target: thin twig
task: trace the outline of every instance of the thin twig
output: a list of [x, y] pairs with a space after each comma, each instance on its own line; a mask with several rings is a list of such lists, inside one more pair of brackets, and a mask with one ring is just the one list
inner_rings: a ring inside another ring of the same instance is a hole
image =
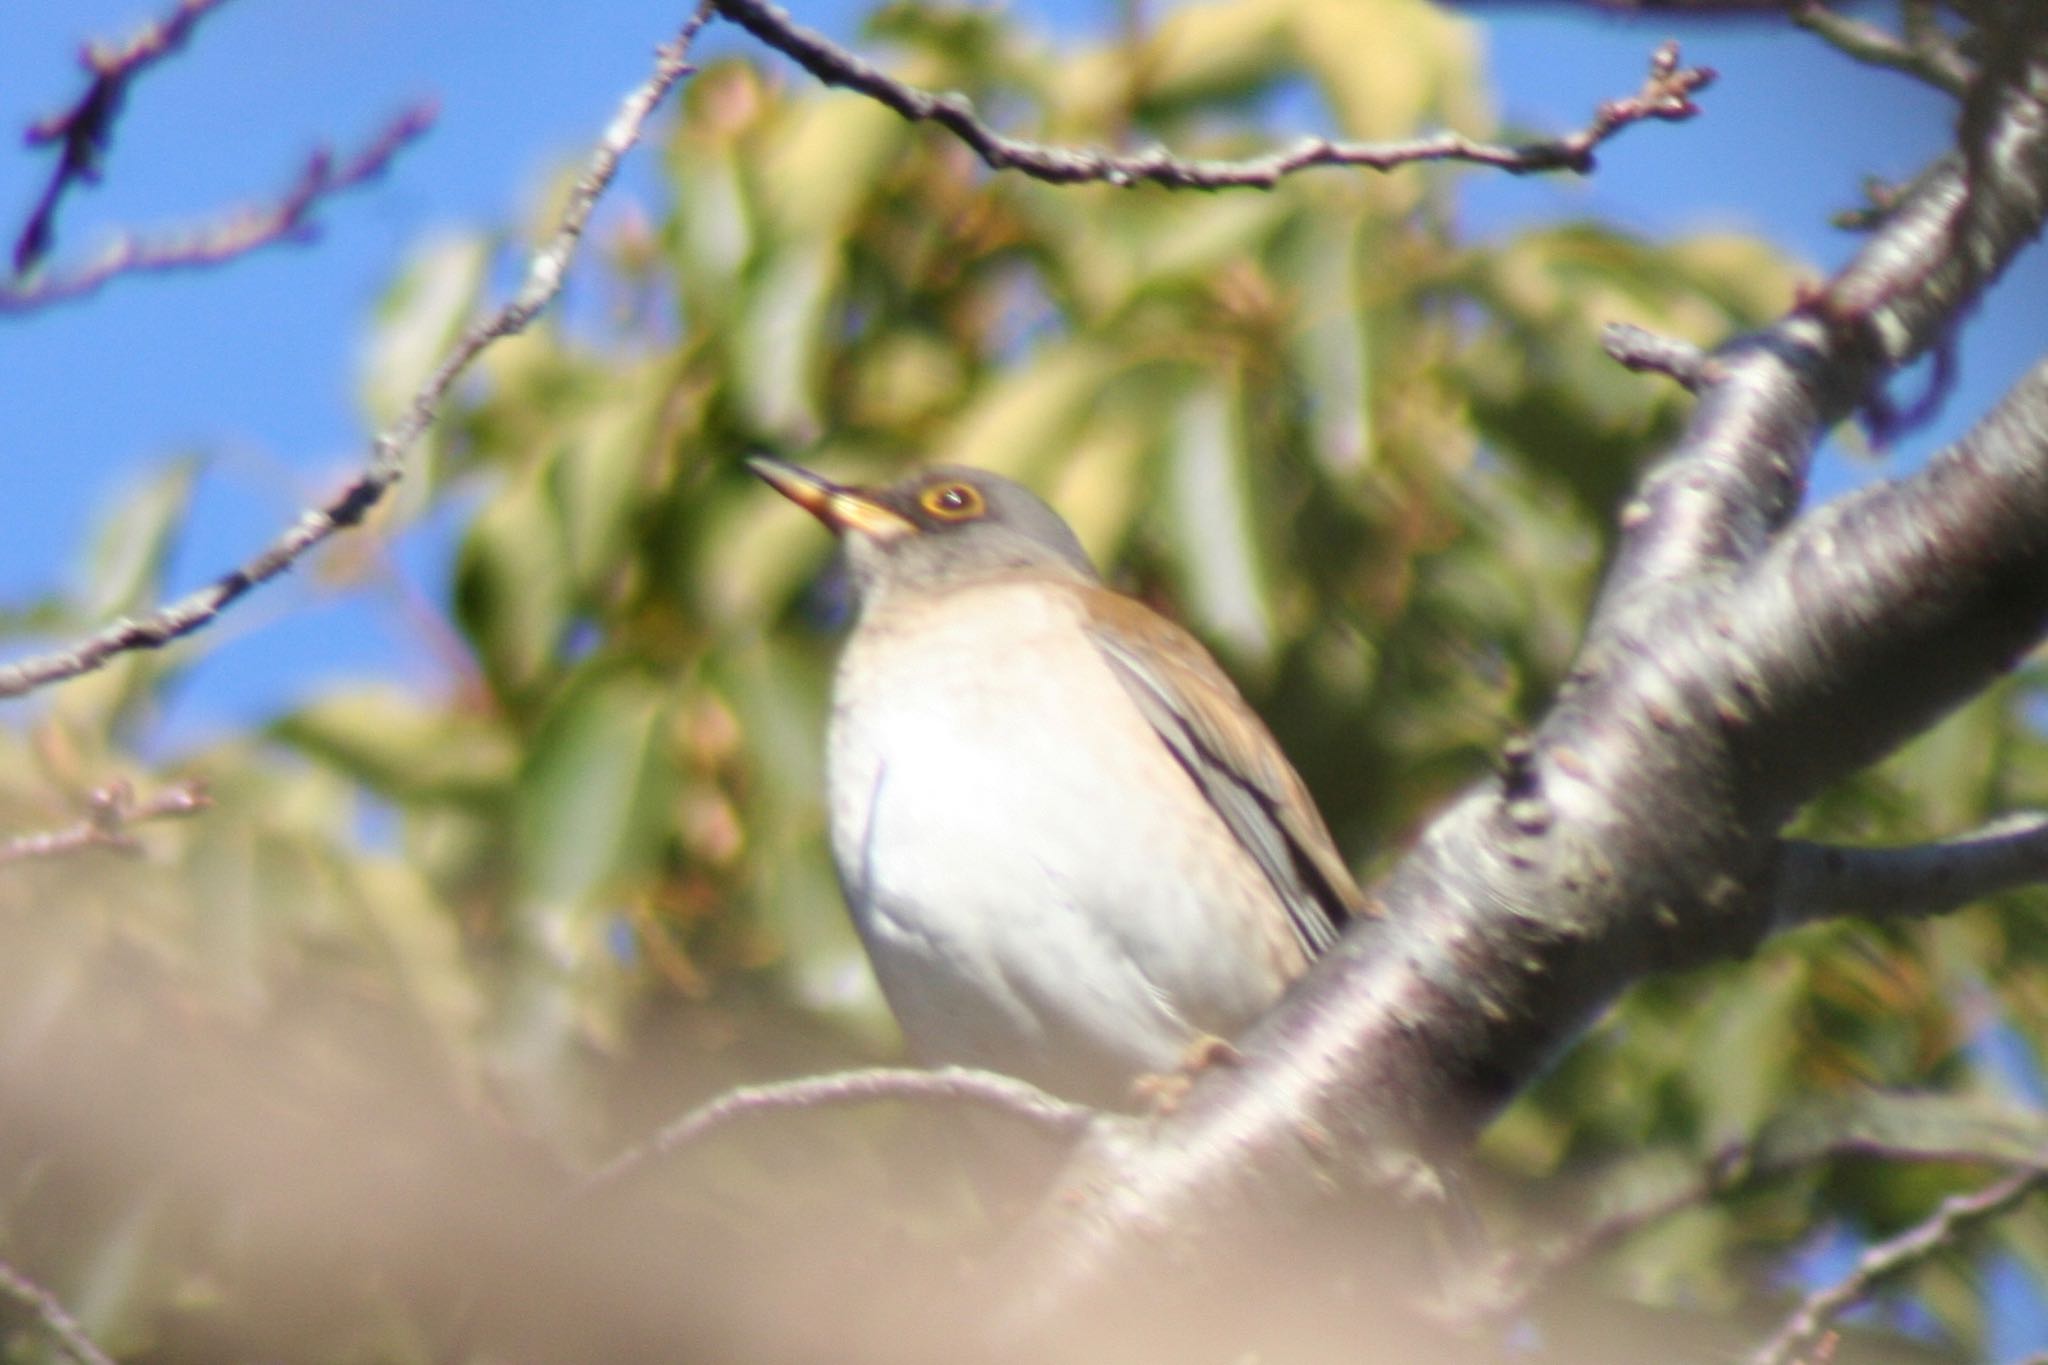
[[1631, 371], [1664, 374], [1691, 392], [1713, 381], [1715, 370], [1711, 357], [1692, 343], [1654, 333], [1632, 324], [1610, 323], [1602, 331], [1602, 346], [1609, 356]]
[[91, 793], [88, 817], [62, 829], [17, 836], [0, 843], [0, 865], [35, 859], [57, 857], [89, 848], [133, 849], [137, 846], [130, 827], [152, 820], [187, 816], [209, 808], [212, 802], [200, 782], [190, 781], [173, 785], [144, 801], [136, 802], [132, 787], [123, 779]]
[[1976, 1225], [2005, 1214], [2048, 1181], [2048, 1172], [2034, 1167], [2014, 1172], [1973, 1193], [1944, 1198], [1933, 1215], [1896, 1236], [1865, 1248], [1849, 1274], [1808, 1294], [1775, 1334], [1749, 1358], [1752, 1365], [1789, 1365], [1807, 1345], [1826, 1332], [1835, 1319], [1869, 1297], [1881, 1282], [1949, 1248]]
[[0, 315], [25, 312], [87, 296], [120, 275], [215, 266], [276, 243], [305, 240], [311, 231], [311, 217], [324, 201], [376, 178], [404, 147], [421, 136], [431, 125], [437, 112], [430, 101], [407, 109], [391, 121], [363, 151], [339, 164], [326, 148], [316, 150], [291, 187], [273, 203], [242, 208], [213, 225], [149, 238], [123, 232], [91, 262], [66, 272], [53, 273], [28, 284], [0, 286]]
[[877, 1068], [736, 1088], [686, 1113], [646, 1141], [623, 1152], [585, 1177], [580, 1186], [584, 1193], [609, 1186], [647, 1163], [702, 1139], [735, 1120], [795, 1110], [889, 1101], [980, 1106], [1059, 1136], [1073, 1136], [1101, 1116], [1095, 1109], [1059, 1098], [1015, 1078], [969, 1068], [947, 1067], [937, 1069]]
[[1241, 160], [1178, 158], [1161, 147], [1125, 155], [1092, 148], [1066, 148], [1006, 137], [979, 119], [965, 94], [937, 94], [900, 82], [766, 0], [715, 0], [718, 11], [765, 43], [790, 57], [825, 84], [851, 89], [876, 100], [910, 121], [932, 121], [954, 133], [992, 168], [1013, 170], [1050, 183], [1100, 182], [1121, 186], [1149, 183], [1172, 189], [1271, 188], [1289, 174], [1317, 166], [1349, 166], [1382, 170], [1417, 162], [1452, 160], [1487, 165], [1515, 173], [1592, 170], [1594, 148], [1628, 126], [1649, 119], [1681, 121], [1699, 112], [1691, 97], [1715, 78], [1711, 69], [1680, 66], [1676, 44], [1664, 43], [1653, 56], [1649, 75], [1636, 95], [1602, 103], [1587, 127], [1569, 135], [1515, 146], [1483, 143], [1449, 132], [1402, 142], [1364, 144], [1309, 137], [1284, 150]]
[[1850, 1156], [1895, 1163], [1969, 1164], [2029, 1170], [2048, 1177], [2048, 1145], [2043, 1144], [2048, 1115], [1992, 1109], [1973, 1101], [1942, 1095], [1875, 1094], [1798, 1108], [1775, 1119], [1749, 1141], [1730, 1144], [1705, 1164], [1671, 1170], [1668, 1162], [1648, 1167], [1638, 1158], [1574, 1183], [1556, 1202], [1572, 1211], [1562, 1224], [1516, 1235], [1512, 1250], [1473, 1270], [1443, 1296], [1441, 1311], [1456, 1321], [1477, 1313], [1497, 1321], [1519, 1313], [1543, 1285], [1617, 1247], [1633, 1235], [1684, 1210], [1831, 1159]]
[[52, 1293], [4, 1260], [0, 1260], [0, 1290], [16, 1300], [31, 1312], [45, 1331], [77, 1365], [115, 1365], [112, 1357], [95, 1343], [79, 1322]]
[[129, 83], [144, 70], [181, 46], [200, 20], [225, 0], [180, 0], [168, 16], [149, 24], [118, 49], [90, 43], [79, 56], [91, 78], [86, 89], [72, 105], [31, 125], [25, 136], [30, 147], [55, 143], [61, 147], [56, 168], [18, 236], [13, 251], [13, 270], [18, 274], [33, 268], [54, 241], [55, 215], [63, 197], [72, 184], [96, 181]]
[[522, 287], [507, 304], [466, 331], [415, 395], [406, 412], [376, 439], [368, 466], [325, 505], [309, 509], [258, 555], [203, 587], [140, 618], [124, 618], [67, 647], [0, 668], [0, 698], [18, 696], [45, 685], [96, 670], [123, 652], [158, 648], [206, 626], [245, 593], [283, 572], [340, 529], [356, 525], [404, 475], [407, 454], [435, 419], [448, 391], [482, 351], [499, 339], [522, 331], [558, 292], [596, 202], [609, 185], [624, 154], [636, 144], [654, 107], [691, 68], [687, 62], [688, 46], [711, 16], [710, 0], [704, 0], [672, 41], [658, 49], [654, 71], [624, 101], [595, 147], [551, 237], [532, 255]]

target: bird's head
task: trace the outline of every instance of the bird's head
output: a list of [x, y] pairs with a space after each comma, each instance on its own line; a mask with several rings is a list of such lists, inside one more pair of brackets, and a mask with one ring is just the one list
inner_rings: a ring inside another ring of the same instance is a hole
[[881, 594], [945, 589], [1003, 573], [1036, 571], [1092, 584], [1099, 578], [1074, 532], [1050, 506], [1023, 486], [987, 471], [957, 466], [932, 466], [880, 489], [840, 485], [792, 463], [769, 457], [750, 458], [748, 468], [780, 493], [808, 511], [841, 538], [860, 599], [869, 603]]

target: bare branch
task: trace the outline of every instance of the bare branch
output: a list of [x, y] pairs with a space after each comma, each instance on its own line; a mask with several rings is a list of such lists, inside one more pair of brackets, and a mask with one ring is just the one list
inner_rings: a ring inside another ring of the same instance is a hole
[[2036, 1190], [2048, 1184], [2048, 1170], [2036, 1167], [2016, 1171], [1973, 1193], [1945, 1198], [1932, 1216], [1893, 1238], [1871, 1245], [1859, 1257], [1850, 1274], [1807, 1295], [1778, 1331], [1750, 1357], [1751, 1365], [1791, 1365], [1805, 1347], [1819, 1338], [1840, 1315], [1868, 1298], [1882, 1282], [1951, 1247], [1976, 1226], [2008, 1212]]
[[123, 233], [92, 261], [69, 272], [48, 275], [31, 284], [0, 286], [0, 315], [25, 312], [90, 295], [119, 275], [215, 266], [273, 244], [305, 240], [312, 230], [311, 217], [326, 200], [377, 178], [404, 147], [425, 133], [435, 119], [435, 107], [427, 102], [402, 112], [361, 152], [338, 165], [325, 147], [312, 154], [293, 185], [275, 203], [246, 207], [206, 227], [153, 237]]
[[1453, 1318], [1475, 1312], [1498, 1319], [1518, 1313], [1546, 1283], [1612, 1249], [1631, 1236], [1680, 1211], [1836, 1157], [1856, 1156], [1901, 1163], [1958, 1163], [2048, 1172], [2048, 1115], [1991, 1107], [1979, 1100], [1958, 1096], [1874, 1093], [1848, 1100], [1806, 1105], [1773, 1119], [1751, 1140], [1725, 1148], [1703, 1167], [1681, 1165], [1668, 1158], [1633, 1158], [1575, 1182], [1548, 1201], [1568, 1211], [1564, 1219], [1516, 1237], [1516, 1248], [1446, 1293], [1444, 1311]]
[[639, 141], [652, 110], [689, 71], [688, 47], [711, 16], [710, 0], [705, 0], [685, 23], [674, 40], [658, 49], [654, 70], [624, 101], [594, 148], [551, 237], [532, 255], [522, 287], [508, 303], [467, 330], [415, 395], [406, 413], [376, 438], [369, 466], [326, 504], [312, 509], [256, 556], [203, 587], [140, 618], [125, 618], [72, 645], [0, 669], [0, 699], [96, 670], [126, 651], [158, 648], [206, 626], [245, 593], [281, 573], [339, 530], [356, 525], [403, 476], [409, 451], [435, 419], [448, 391], [482, 351], [502, 337], [522, 331], [559, 291], [594, 206], [610, 184], [622, 157]]
[[1604, 585], [1589, 636], [1595, 641], [1634, 629], [1644, 614], [1668, 614], [1670, 586], [1713, 568], [1752, 562], [1798, 510], [1807, 468], [1822, 431], [1869, 401], [1892, 372], [1948, 340], [1954, 325], [2048, 219], [2048, 121], [2040, 117], [2040, 89], [2048, 88], [2048, 42], [2016, 43], [2010, 66], [1972, 87], [1969, 104], [1975, 154], [1950, 153], [1918, 176], [1848, 266], [1771, 327], [1716, 350], [1716, 379], [1705, 388], [1686, 435], [1650, 471], [1624, 515], [1621, 548]]
[[1696, 390], [1715, 379], [1712, 359], [1697, 347], [1680, 339], [1662, 336], [1632, 324], [1610, 323], [1603, 329], [1602, 346], [1609, 356], [1631, 371], [1664, 374], [1688, 390]]
[[1803, 0], [1792, 9], [1793, 22], [1813, 32], [1858, 61], [1894, 69], [1916, 77], [1952, 95], [1962, 97], [1975, 77], [1974, 67], [1940, 31], [1938, 27], [1912, 22], [1910, 6], [1908, 32], [1903, 38], [1869, 22], [1835, 12], [1822, 0]]
[[981, 1107], [1065, 1139], [1073, 1136], [1105, 1116], [1086, 1106], [1061, 1099], [1023, 1081], [995, 1073], [960, 1067], [936, 1069], [880, 1068], [736, 1088], [692, 1110], [660, 1130], [654, 1137], [618, 1155], [582, 1180], [585, 1192], [610, 1186], [652, 1160], [670, 1155], [738, 1120], [789, 1111], [893, 1101]]
[[2048, 10], [2018, 5], [2005, 22], [1980, 34], [1992, 51], [1980, 76], [1967, 87], [1958, 128], [1958, 150], [1913, 186], [1888, 223], [1889, 250], [1866, 249], [1848, 268], [1805, 301], [1805, 310], [1831, 328], [1837, 346], [1867, 351], [1881, 369], [1898, 368], [1948, 338], [1956, 320], [2024, 245], [2039, 233], [2048, 204], [2048, 189], [2039, 172], [2047, 138], [2040, 112], [2048, 91]]
[[1284, 177], [1312, 167], [1347, 166], [1383, 170], [1416, 162], [1457, 161], [1486, 165], [1516, 173], [1592, 170], [1594, 149], [1624, 128], [1646, 120], [1682, 121], [1699, 112], [1691, 97], [1715, 78], [1711, 69], [1680, 66], [1676, 44], [1666, 43], [1653, 54], [1649, 75], [1636, 95], [1603, 103], [1585, 128], [1563, 137], [1515, 146], [1481, 143], [1451, 132], [1403, 142], [1366, 144], [1307, 137], [1286, 150], [1242, 160], [1180, 159], [1161, 147], [1133, 154], [1053, 146], [1004, 136], [978, 118], [968, 97], [958, 93], [936, 94], [902, 83], [765, 0], [715, 0], [719, 13], [791, 58], [823, 83], [863, 93], [913, 122], [935, 122], [957, 136], [995, 170], [1012, 170], [1051, 183], [1097, 182], [1125, 186], [1147, 183], [1173, 189], [1271, 188]]
[[81, 62], [93, 78], [74, 104], [31, 125], [25, 137], [30, 146], [59, 144], [59, 161], [15, 243], [12, 266], [18, 275], [32, 268], [47, 251], [54, 238], [55, 217], [63, 196], [74, 183], [96, 181], [128, 84], [150, 66], [181, 46], [202, 17], [219, 7], [223, 0], [181, 0], [167, 17], [150, 23], [118, 49], [92, 43], [81, 54]]
[[2048, 881], [2048, 814], [2015, 813], [1955, 839], [1891, 848], [1852, 848], [1785, 840], [1776, 892], [1775, 920], [1780, 929], [1844, 914], [1871, 919], [1921, 918], [1948, 912], [1995, 894]]
[[10, 838], [0, 845], [0, 866], [27, 860], [61, 856], [87, 848], [135, 849], [137, 843], [129, 831], [133, 825], [153, 820], [186, 816], [207, 809], [213, 803], [201, 784], [195, 781], [176, 784], [138, 804], [131, 786], [124, 779], [93, 792], [89, 800], [90, 812], [85, 819], [62, 829]]
[[[1723, 656], [1714, 686], [1738, 767], [1755, 772], [1754, 795], [1769, 808], [1790, 809], [1825, 782], [1874, 761], [2009, 670], [2040, 639], [2048, 618], [2048, 538], [2048, 359], [2042, 360], [1961, 440], [1909, 477], [1868, 488], [1820, 507], [1785, 532], [1748, 571], [1712, 628]], [[2006, 846], [1994, 842], [1951, 873], [1997, 878], [2000, 859], [2031, 857], [2029, 840]], [[1790, 908], [1774, 887], [1781, 872], [1774, 847], [1761, 908], [1777, 913]], [[1797, 894], [1822, 894], [1828, 882], [1822, 876]], [[1922, 863], [1933, 876], [1941, 861]]]

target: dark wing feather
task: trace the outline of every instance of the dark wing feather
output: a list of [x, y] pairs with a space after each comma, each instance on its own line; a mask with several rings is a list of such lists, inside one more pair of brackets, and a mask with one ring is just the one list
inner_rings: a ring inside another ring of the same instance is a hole
[[1350, 918], [1364, 913], [1364, 900], [1305, 787], [1272, 736], [1204, 648], [1185, 631], [1134, 601], [1104, 589], [1079, 589], [1089, 634], [1148, 720], [1273, 885], [1286, 906], [1298, 941], [1311, 959], [1329, 946]]

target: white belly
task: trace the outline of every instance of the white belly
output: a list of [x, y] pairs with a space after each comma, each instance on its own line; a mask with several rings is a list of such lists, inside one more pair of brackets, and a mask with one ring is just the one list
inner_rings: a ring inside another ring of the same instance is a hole
[[1275, 948], [1270, 925], [1285, 921], [1270, 886], [1153, 730], [1078, 623], [1079, 602], [1063, 593], [994, 583], [923, 601], [909, 624], [882, 606], [850, 641], [836, 684], [829, 758], [833, 847], [849, 902], [883, 988], [914, 1050], [926, 1059], [988, 1066], [1071, 1091], [1115, 1089], [1135, 1073], [1171, 1070], [1200, 1034], [1231, 1034], [1276, 998], [1294, 966]]

